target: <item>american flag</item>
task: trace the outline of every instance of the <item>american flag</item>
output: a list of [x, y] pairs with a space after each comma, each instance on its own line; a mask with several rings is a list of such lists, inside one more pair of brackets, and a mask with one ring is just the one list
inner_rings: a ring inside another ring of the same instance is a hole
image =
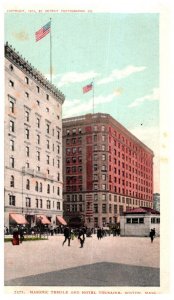
[[92, 91], [93, 84], [91, 84], [93, 83], [89, 84], [84, 87], [83, 88], [83, 93], [86, 93], [90, 91], [91, 89]]
[[45, 25], [39, 30], [35, 33], [36, 42], [43, 38], [44, 37], [49, 33], [50, 33], [51, 25], [51, 21], [49, 22]]

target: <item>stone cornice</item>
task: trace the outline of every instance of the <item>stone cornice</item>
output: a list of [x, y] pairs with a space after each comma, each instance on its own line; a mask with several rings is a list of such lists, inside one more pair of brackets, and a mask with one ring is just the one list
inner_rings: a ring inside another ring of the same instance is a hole
[[10, 44], [9, 46], [7, 42], [5, 45], [5, 57], [15, 65], [27, 75], [25, 76], [30, 76], [34, 80], [46, 90], [55, 98], [56, 98], [62, 105], [65, 99], [65, 98], [64, 94], [60, 92], [57, 88], [57, 87], [52, 84], [36, 69], [26, 60], [17, 52], [14, 50]]

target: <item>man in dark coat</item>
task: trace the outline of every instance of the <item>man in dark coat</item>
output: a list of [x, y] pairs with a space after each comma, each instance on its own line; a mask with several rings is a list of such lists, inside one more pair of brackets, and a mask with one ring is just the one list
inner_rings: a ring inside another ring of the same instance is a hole
[[62, 247], [67, 240], [68, 240], [68, 246], [70, 246], [71, 234], [71, 229], [69, 227], [65, 227], [64, 232], [64, 236], [65, 238], [62, 244]]
[[79, 247], [82, 248], [83, 247], [85, 239], [84, 229], [82, 228], [81, 227], [78, 234], [78, 238], [80, 241], [81, 246]]
[[151, 239], [151, 243], [153, 243], [153, 241], [155, 234], [155, 230], [153, 229], [152, 228], [149, 234], [149, 235]]

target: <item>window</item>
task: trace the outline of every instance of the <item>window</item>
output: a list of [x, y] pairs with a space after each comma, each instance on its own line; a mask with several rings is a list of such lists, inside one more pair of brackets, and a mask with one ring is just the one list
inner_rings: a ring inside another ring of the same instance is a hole
[[50, 184], [47, 184], [47, 192], [49, 195], [50, 191]]
[[61, 160], [57, 159], [57, 167], [60, 168], [60, 161]]
[[40, 172], [40, 166], [37, 166], [37, 171]]
[[48, 139], [46, 142], [47, 146], [47, 150], [48, 149], [50, 148], [50, 144]]
[[38, 191], [38, 181], [36, 181], [35, 186], [35, 191], [39, 192]]
[[38, 99], [36, 102], [39, 107], [40, 105], [40, 101]]
[[37, 91], [39, 94], [40, 90], [39, 86], [36, 86]]
[[98, 167], [98, 165], [96, 164], [94, 164], [94, 171], [97, 171]]
[[51, 156], [47, 155], [47, 160], [46, 161], [48, 165], [50, 162], [50, 157]]
[[14, 121], [10, 120], [10, 132], [14, 132]]
[[47, 106], [46, 108], [46, 112], [49, 112], [49, 108]]
[[36, 153], [37, 160], [40, 161], [40, 152], [38, 150]]
[[13, 151], [14, 151], [14, 140], [10, 140], [10, 150]]
[[57, 181], [60, 181], [60, 173], [57, 173]]
[[26, 139], [29, 139], [29, 129], [27, 128], [26, 127], [25, 132]]
[[10, 87], [14, 87], [14, 82], [11, 80], [9, 80], [9, 85]]
[[49, 96], [50, 95], [46, 94], [46, 100], [49, 100]]
[[10, 112], [13, 113], [14, 113], [14, 100], [10, 100], [9, 107], [10, 105]]
[[105, 135], [102, 135], [102, 142], [106, 141], [105, 140]]
[[50, 125], [48, 124], [46, 124], [46, 133], [49, 134], [50, 130]]
[[29, 98], [29, 93], [27, 92], [25, 92], [25, 97], [28, 98]]
[[60, 195], [60, 187], [57, 187], [57, 195]]
[[101, 127], [101, 131], [105, 131], [105, 126], [103, 124]]
[[38, 133], [37, 138], [37, 144], [40, 144], [40, 135]]
[[102, 184], [102, 190], [106, 190], [106, 184]]
[[47, 200], [47, 209], [50, 209], [51, 207], [51, 201], [49, 200]]
[[39, 206], [39, 199], [36, 199], [35, 205], [36, 203], [36, 208], [40, 207]]
[[94, 194], [94, 200], [97, 201], [98, 201], [98, 194]]
[[40, 190], [38, 191], [42, 192], [42, 183], [40, 183]]
[[29, 190], [30, 190], [30, 180], [28, 178], [26, 181], [26, 189]]
[[104, 154], [102, 154], [102, 160], [105, 161], [106, 159], [106, 155]]
[[13, 195], [9, 195], [9, 205], [14, 206], [15, 206], [15, 196]]
[[25, 83], [28, 84], [29, 84], [29, 78], [27, 77], [25, 77]]
[[139, 222], [140, 224], [144, 224], [144, 218], [139, 218]]
[[106, 198], [106, 194], [102, 194], [102, 200], [104, 200], [105, 202]]
[[13, 168], [14, 168], [14, 157], [10, 157], [10, 167]]
[[29, 111], [25, 111], [25, 118], [26, 122], [29, 122]]
[[31, 207], [31, 198], [27, 197], [25, 198], [26, 202], [26, 207]]
[[138, 224], [138, 218], [132, 218], [132, 223], [134, 224]]
[[114, 214], [117, 214], [117, 205], [114, 204]]
[[26, 156], [29, 157], [29, 146], [26, 146]]
[[15, 176], [11, 175], [10, 180], [10, 187], [14, 187], [14, 177]]
[[57, 139], [60, 139], [60, 133], [61, 132], [57, 131]]
[[57, 145], [57, 154], [61, 153], [60, 152], [60, 147], [61, 146]]
[[126, 223], [129, 224], [131, 223], [131, 218], [126, 218]]
[[41, 198], [40, 200], [40, 208], [44, 207], [43, 206], [43, 202]]
[[60, 202], [57, 202], [57, 210], [60, 210]]
[[36, 124], [37, 128], [40, 128], [40, 118], [37, 117], [36, 120]]
[[106, 204], [102, 204], [102, 213], [106, 213]]
[[30, 163], [26, 162], [25, 166], [28, 170], [29, 166], [29, 164]]
[[94, 204], [94, 213], [98, 213], [98, 204]]

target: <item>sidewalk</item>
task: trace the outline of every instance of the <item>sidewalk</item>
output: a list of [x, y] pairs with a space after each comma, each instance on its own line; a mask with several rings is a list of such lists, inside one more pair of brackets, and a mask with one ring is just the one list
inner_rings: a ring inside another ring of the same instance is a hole
[[46, 286], [53, 285], [84, 285], [88, 286], [92, 285], [103, 286], [113, 285], [148, 286], [159, 286], [159, 251], [160, 239], [157, 237], [152, 245], [149, 238], [125, 237], [105, 237], [99, 241], [95, 235], [89, 238], [86, 238], [84, 248], [80, 248], [79, 239], [72, 240], [70, 248], [66, 243], [63, 247], [62, 244], [64, 238], [61, 234], [61, 236], [49, 236], [48, 240], [33, 242], [24, 242], [18, 246], [14, 246], [10, 243], [4, 243], [5, 251], [5, 285], [42, 285]]

